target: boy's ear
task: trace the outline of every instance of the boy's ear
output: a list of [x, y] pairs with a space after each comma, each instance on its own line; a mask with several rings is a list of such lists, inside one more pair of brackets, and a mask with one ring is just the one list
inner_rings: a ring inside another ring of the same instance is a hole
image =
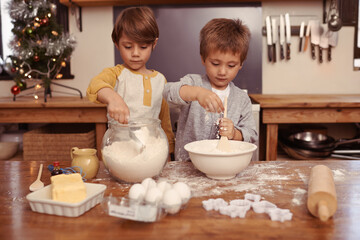
[[206, 66], [205, 65], [205, 59], [203, 59], [202, 55], [201, 57], [202, 65]]
[[156, 38], [153, 44], [152, 49], [153, 51], [154, 49], [157, 44], [158, 38]]
[[240, 65], [239, 70], [241, 70], [244, 64], [244, 63], [243, 61]]
[[117, 42], [115, 45], [118, 50], [119, 50], [119, 46]]

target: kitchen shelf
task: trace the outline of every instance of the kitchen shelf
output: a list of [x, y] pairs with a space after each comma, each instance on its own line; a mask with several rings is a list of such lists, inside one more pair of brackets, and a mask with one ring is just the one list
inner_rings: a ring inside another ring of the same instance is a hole
[[[83, 7], [94, 6], [119, 6], [142, 5], [159, 5], [164, 4], [162, 5], [183, 4], [212, 4], [217, 3], [222, 4], [226, 3], [253, 2], [261, 2], [280, 1], [284, 0], [260, 0], [262, 1], [256, 0], [143, 0], [139, 1], [129, 0], [60, 0], [60, 3], [70, 7], [73, 4], [77, 6]], [[312, 0], [302, 0], [305, 1], [314, 1]], [[297, 0], [290, 0], [295, 1]]]

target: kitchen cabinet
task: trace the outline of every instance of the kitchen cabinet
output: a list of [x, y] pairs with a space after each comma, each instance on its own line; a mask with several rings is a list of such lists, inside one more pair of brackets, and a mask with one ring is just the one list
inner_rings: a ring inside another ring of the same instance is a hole
[[[95, 123], [96, 145], [97, 150], [101, 149], [102, 139], [106, 130], [107, 122], [106, 112], [107, 114], [106, 104], [98, 104], [90, 102], [87, 98], [71, 97], [50, 97], [46, 103], [40, 100], [35, 100], [30, 97], [18, 97], [16, 101], [13, 101], [12, 98], [0, 98], [0, 123]], [[101, 151], [98, 151], [99, 158], [101, 158]]]
[[293, 95], [277, 94], [250, 94], [251, 99], [255, 102], [260, 104], [261, 118], [260, 123], [265, 128], [259, 127], [264, 130], [260, 132], [260, 159], [271, 160], [277, 160], [278, 133], [279, 125], [284, 124], [320, 123], [356, 123], [360, 122], [360, 94], [348, 95], [344, 94], [297, 94]]

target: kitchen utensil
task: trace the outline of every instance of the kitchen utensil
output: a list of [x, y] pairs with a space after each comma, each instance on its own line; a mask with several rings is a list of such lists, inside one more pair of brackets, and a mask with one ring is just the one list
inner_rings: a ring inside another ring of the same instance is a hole
[[322, 63], [323, 61], [323, 51], [324, 49], [328, 49], [329, 44], [328, 43], [328, 29], [327, 24], [324, 24], [320, 27], [322, 28], [321, 32], [322, 32], [320, 39], [319, 48], [319, 62]]
[[337, 199], [334, 181], [332, 172], [327, 166], [323, 165], [315, 165], [311, 170], [308, 186], [308, 192], [307, 207], [310, 213], [315, 217], [319, 217], [321, 221], [327, 221], [336, 212], [337, 206]]
[[237, 141], [231, 140], [229, 141], [232, 147], [232, 152], [226, 152], [216, 151], [216, 146], [219, 140], [213, 139], [210, 140], [204, 140], [196, 141], [189, 143], [184, 146], [185, 150], [188, 151], [191, 161], [196, 168], [200, 171], [206, 174], [209, 178], [222, 180], [234, 178], [234, 177], [248, 166], [251, 160], [253, 154], [258, 147], [254, 144], [242, 141]]
[[305, 160], [306, 159], [324, 159], [333, 155], [335, 148], [342, 144], [354, 143], [355, 142], [360, 142], [360, 139], [355, 139], [339, 141], [335, 141], [332, 137], [322, 134], [313, 132], [302, 132], [293, 134], [284, 133], [280, 134], [280, 145], [284, 150], [287, 154], [295, 159]]
[[307, 49], [308, 44], [310, 36], [311, 24], [313, 22], [309, 21], [306, 29], [305, 40], [304, 48], [303, 51], [305, 52]]
[[130, 139], [134, 141], [136, 148], [137, 152], [142, 153], [144, 151], [145, 147], [145, 146], [139, 139], [135, 134], [131, 128], [130, 127], [129, 132]]
[[339, 18], [339, 13], [337, 4], [337, 0], [331, 0], [329, 8], [328, 17], [329, 15], [328, 24], [328, 28], [332, 31], [339, 31], [342, 26], [342, 21], [340, 17]]
[[43, 188], [44, 187], [44, 183], [40, 180], [42, 173], [43, 168], [43, 164], [40, 164], [40, 166], [37, 178], [30, 186], [29, 189], [31, 191], [36, 191]]
[[288, 13], [285, 14], [285, 15], [286, 37], [286, 59], [289, 60], [290, 60], [290, 53], [291, 37], [291, 28], [290, 17]]
[[266, 24], [267, 40], [268, 56], [269, 63], [270, 62], [272, 62], [272, 55], [273, 57], [272, 49], [273, 51], [272, 46], [272, 37], [271, 24], [271, 20], [270, 16], [267, 16], [266, 19]]
[[272, 27], [272, 48], [273, 58], [273, 62], [276, 62], [276, 46], [278, 39], [278, 31], [277, 22], [275, 18], [273, 18], [271, 19]]
[[284, 53], [284, 48], [283, 46], [285, 42], [285, 22], [284, 17], [281, 13], [280, 18], [280, 41], [279, 39], [280, 47], [280, 59], [284, 59], [285, 58]]
[[[228, 138], [225, 136], [221, 136], [220, 140], [218, 141], [217, 148], [218, 149], [221, 151], [225, 152], [229, 152], [231, 151], [231, 147]], [[224, 118], [228, 117], [227, 116], [227, 97], [225, 97], [224, 102]]]
[[[88, 148], [84, 148], [80, 149], [77, 147], [73, 147], [70, 152], [71, 158], [72, 160], [71, 165], [74, 169], [76, 171], [79, 173], [83, 173], [82, 176], [83, 177], [87, 179], [91, 179], [95, 177], [97, 175], [99, 168], [99, 160], [96, 154], [97, 150], [96, 149]], [[78, 168], [80, 167], [81, 169]]]
[[295, 145], [301, 148], [312, 150], [333, 150], [340, 145], [352, 143], [360, 143], [360, 138], [356, 138], [354, 139], [337, 141], [333, 138], [329, 136], [320, 133], [310, 132], [300, 132], [289, 136], [289, 140], [294, 142]]
[[308, 159], [317, 160], [322, 160], [325, 158], [322, 156], [314, 156], [313, 152], [308, 150], [301, 149], [291, 146], [291, 147], [283, 142], [284, 141], [279, 141], [279, 144], [284, 151], [292, 158], [296, 160], [310, 160]]
[[304, 31], [305, 23], [306, 22], [302, 21], [300, 26], [299, 39], [300, 37], [299, 46], [299, 52], [303, 51], [302, 50], [302, 46], [304, 35]]
[[317, 59], [316, 58], [315, 49], [315, 47], [319, 45], [320, 41], [320, 25], [319, 20], [310, 20], [312, 21], [311, 26], [311, 55], [313, 60]]
[[329, 31], [328, 34], [329, 35], [328, 38], [328, 42], [329, 46], [328, 49], [328, 61], [331, 61], [332, 57], [331, 54], [332, 56], [332, 48], [337, 46], [338, 40], [338, 32]]

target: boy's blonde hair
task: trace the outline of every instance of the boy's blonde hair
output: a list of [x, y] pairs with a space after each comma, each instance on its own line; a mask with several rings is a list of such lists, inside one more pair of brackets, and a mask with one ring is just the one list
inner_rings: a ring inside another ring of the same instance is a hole
[[130, 39], [138, 43], [142, 43], [149, 44], [154, 43], [159, 36], [159, 31], [158, 27], [153, 11], [148, 7], [143, 6], [141, 7], [132, 7], [124, 9], [118, 16], [112, 32], [112, 39], [115, 44], [118, 45], [119, 41], [123, 34], [127, 35]]
[[242, 23], [242, 21], [238, 19], [217, 18], [210, 21], [203, 27], [200, 33], [200, 54], [204, 62], [205, 61], [210, 51], [214, 50], [218, 50], [222, 52], [226, 52], [230, 51], [234, 54], [240, 53], [240, 60], [242, 65], [245, 60], [247, 55], [250, 39], [250, 31], [248, 27]]

